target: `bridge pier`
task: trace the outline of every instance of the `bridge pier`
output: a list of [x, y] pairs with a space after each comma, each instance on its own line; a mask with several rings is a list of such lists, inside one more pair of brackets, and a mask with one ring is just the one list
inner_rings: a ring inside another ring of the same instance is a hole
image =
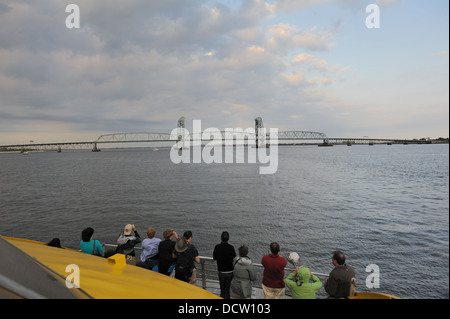
[[322, 146], [326, 146], [330, 147], [328, 146], [333, 146], [333, 144], [329, 142], [329, 140], [328, 139], [324, 139], [323, 142], [323, 144], [319, 144], [318, 146], [320, 147]]
[[101, 151], [101, 150], [97, 148], [97, 143], [94, 143], [94, 145], [92, 149], [92, 152], [97, 152]]

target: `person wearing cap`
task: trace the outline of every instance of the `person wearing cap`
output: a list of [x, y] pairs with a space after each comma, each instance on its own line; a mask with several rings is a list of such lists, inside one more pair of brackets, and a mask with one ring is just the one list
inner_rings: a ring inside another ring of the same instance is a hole
[[[319, 278], [315, 275], [311, 273], [310, 269], [304, 266], [296, 268], [288, 277], [284, 279], [286, 285], [292, 293], [292, 299], [316, 299], [316, 294], [321, 287], [322, 287], [322, 283]], [[312, 278], [313, 283], [309, 282]]]
[[191, 284], [196, 284], [196, 270], [194, 262], [200, 263], [200, 259], [198, 251], [196, 247], [191, 243], [192, 239], [192, 231], [186, 231], [181, 238], [178, 238], [176, 242], [174, 251], [173, 256], [177, 260], [175, 266], [175, 278], [182, 280]]
[[[142, 242], [141, 238], [136, 229], [134, 225], [128, 224], [124, 228], [123, 232], [119, 236], [117, 240], [118, 247], [117, 245], [116, 253], [124, 254], [126, 256], [126, 260], [127, 264], [135, 265], [136, 263], [135, 252], [134, 248], [136, 244]], [[132, 232], [135, 232], [133, 237]]]

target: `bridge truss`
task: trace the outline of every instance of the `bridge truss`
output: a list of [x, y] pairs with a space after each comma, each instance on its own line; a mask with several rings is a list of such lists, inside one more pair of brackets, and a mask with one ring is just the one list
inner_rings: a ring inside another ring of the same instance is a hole
[[270, 140], [286, 141], [291, 142], [283, 144], [301, 144], [322, 145], [345, 144], [349, 145], [356, 144], [372, 144], [411, 143], [418, 142], [414, 140], [381, 139], [359, 138], [328, 138], [324, 133], [307, 131], [281, 131], [266, 129], [266, 136], [257, 136], [261, 133], [260, 129], [265, 129], [261, 117], [255, 118], [255, 130], [240, 130], [236, 129], [231, 131], [208, 131], [200, 133], [190, 133], [184, 130], [184, 116], [178, 120], [178, 129], [171, 132], [173, 133], [150, 133], [146, 132], [128, 133], [117, 133], [101, 135], [97, 139], [92, 141], [72, 142], [50, 143], [34, 143], [10, 145], [0, 145], [0, 151], [49, 150], [74, 149], [83, 149], [90, 148], [97, 151], [97, 144], [126, 143], [139, 143], [168, 142], [193, 141], [202, 141], [204, 142], [221, 139], [223, 141], [233, 140], [238, 142], [247, 140], [247, 143], [256, 140], [256, 142], [263, 140], [264, 143], [271, 143]]
[[165, 133], [152, 133], [141, 132], [137, 133], [118, 133], [102, 135], [94, 142], [97, 143], [121, 143], [142, 142], [157, 142], [172, 141], [177, 139], [177, 135], [173, 135]]
[[[190, 133], [185, 136], [181, 134], [153, 133], [147, 133], [143, 132], [137, 133], [118, 133], [102, 135], [94, 142], [99, 143], [111, 143], [134, 142], [160, 142], [181, 140], [181, 138], [188, 139], [192, 141], [206, 141], [211, 140], [210, 136], [214, 136], [223, 140], [233, 139], [238, 140], [243, 139], [256, 138], [257, 134], [255, 131], [240, 130], [234, 129], [236, 130], [216, 130], [198, 133]], [[266, 128], [266, 139], [291, 140], [316, 140], [327, 141], [328, 137], [324, 133], [304, 131], [281, 131], [273, 132]]]

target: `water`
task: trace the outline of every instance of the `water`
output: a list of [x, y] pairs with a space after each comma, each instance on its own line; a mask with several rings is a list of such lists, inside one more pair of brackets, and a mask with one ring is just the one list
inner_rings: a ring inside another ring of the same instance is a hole
[[[302, 264], [309, 266], [314, 272], [328, 273], [332, 270], [331, 257], [333, 250], [340, 249], [346, 254], [348, 264], [356, 269], [359, 291], [379, 291], [407, 298], [449, 298], [449, 145], [394, 145], [358, 146], [325, 146], [279, 147], [279, 168], [275, 175], [259, 175], [259, 164], [172, 164], [168, 148], [155, 152], [150, 149], [104, 150], [95, 154], [89, 151], [33, 152], [26, 156], [19, 154], [0, 154], [0, 235], [27, 238], [46, 242], [58, 236], [64, 245], [78, 249], [81, 229], [90, 226], [95, 229], [95, 237], [104, 243], [114, 243], [126, 223], [135, 224], [142, 237], [148, 227], [155, 227], [160, 238], [165, 228], [174, 228], [179, 234], [192, 229], [194, 241], [201, 255], [210, 256], [224, 229], [230, 232], [230, 243], [237, 247], [245, 242], [249, 247], [249, 255], [257, 264], [268, 251], [270, 242], [278, 241], [285, 257], [289, 251], [299, 252]], [[366, 289], [366, 268], [371, 263], [380, 267], [380, 289]]]

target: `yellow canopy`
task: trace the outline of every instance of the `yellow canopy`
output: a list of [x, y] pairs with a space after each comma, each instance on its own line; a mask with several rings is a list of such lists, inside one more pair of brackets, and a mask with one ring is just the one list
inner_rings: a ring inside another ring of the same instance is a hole
[[349, 299], [402, 299], [393, 295], [383, 293], [369, 292], [357, 292], [356, 296], [349, 297]]
[[[65, 282], [66, 278], [71, 278], [75, 275], [72, 264], [78, 266], [79, 287], [91, 297], [101, 299], [139, 299], [143, 298], [162, 299], [210, 299], [219, 297], [207, 291], [195, 286], [156, 272], [142, 268], [126, 264], [124, 255], [117, 254], [107, 259], [87, 254], [67, 248], [63, 249], [48, 246], [44, 243], [28, 240], [6, 237], [2, 238], [36, 260], [46, 268], [58, 274]], [[77, 290], [76, 287], [69, 290]]]

